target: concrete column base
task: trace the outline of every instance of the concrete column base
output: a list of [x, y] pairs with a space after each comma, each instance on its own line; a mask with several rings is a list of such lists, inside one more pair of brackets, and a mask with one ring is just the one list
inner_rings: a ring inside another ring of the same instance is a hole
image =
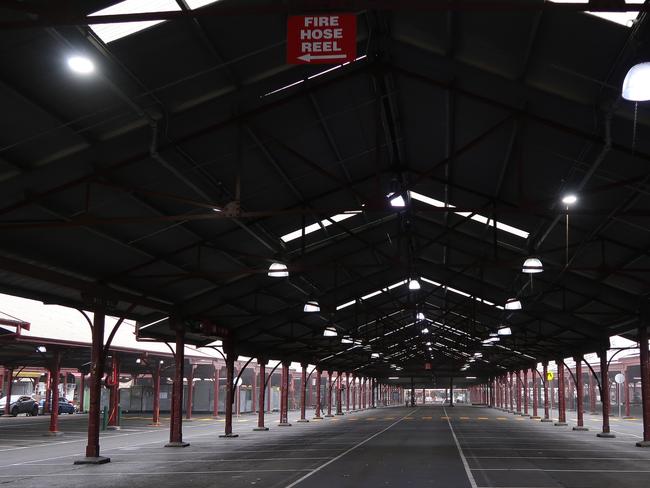
[[589, 431], [589, 428], [582, 426], [576, 426], [571, 430], [576, 431]]
[[569, 425], [565, 422], [555, 422], [554, 425], [557, 426], [566, 426]]
[[106, 427], [106, 430], [110, 430], [115, 431], [121, 430], [121, 426], [114, 425], [110, 425]]
[[636, 443], [636, 446], [639, 447], [646, 448], [650, 447], [650, 441], [640, 441]]
[[541, 420], [541, 417], [539, 416], [530, 416], [530, 419], [535, 420]]
[[85, 465], [90, 464], [94, 465], [105, 464], [110, 462], [110, 458], [101, 456], [97, 457], [86, 457], [75, 460], [73, 464], [78, 465]]
[[293, 425], [290, 423], [279, 423], [278, 426], [281, 427], [288, 427]]
[[307, 419], [301, 419], [297, 420], [297, 423], [307, 423], [310, 421]]
[[187, 442], [170, 442], [166, 444], [165, 445], [164, 447], [187, 447], [191, 444]]
[[270, 429], [267, 427], [256, 427], [251, 430], [255, 431], [267, 431]]
[[596, 437], [605, 438], [615, 438], [616, 436], [616, 435], [610, 432], [608, 433], [602, 432], [595, 434], [598, 436]]
[[45, 436], [61, 436], [65, 433], [58, 431], [54, 432], [50, 431], [47, 432], [42, 435]]
[[218, 436], [221, 438], [236, 438], [240, 435], [231, 433], [232, 434], [224, 434]]
[[544, 418], [540, 420], [542, 421], [541, 422], [545, 423], [549, 423], [553, 422], [553, 420], [549, 418], [550, 419]]

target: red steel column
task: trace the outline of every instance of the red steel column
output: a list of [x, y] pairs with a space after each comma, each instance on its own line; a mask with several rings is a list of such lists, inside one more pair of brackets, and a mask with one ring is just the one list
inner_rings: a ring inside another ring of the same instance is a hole
[[306, 418], [306, 405], [307, 397], [306, 399], [307, 385], [307, 371], [308, 363], [302, 363], [301, 365], [302, 369], [301, 374], [301, 384], [300, 407], [300, 418], [297, 422], [304, 423], [309, 422]]
[[602, 350], [598, 353], [600, 361], [601, 381], [601, 392], [602, 414], [602, 432], [597, 434], [598, 437], [615, 438], [614, 434], [610, 432], [610, 425], [609, 421], [610, 411], [610, 387], [608, 369], [607, 350]]
[[356, 382], [356, 375], [352, 374], [352, 390], [353, 388], [352, 395], [352, 410], [354, 411], [358, 410], [356, 408], [356, 393], [357, 389]]
[[257, 375], [254, 366], [252, 368], [252, 379], [251, 400], [251, 413], [255, 413], [256, 412], [257, 386]]
[[109, 387], [110, 387], [109, 394], [109, 413], [108, 426], [109, 430], [120, 430], [118, 413], [119, 405], [119, 390], [120, 368], [119, 356], [115, 351], [112, 356], [110, 380]]
[[225, 419], [224, 434], [219, 436], [222, 438], [233, 438], [238, 437], [238, 434], [233, 434], [232, 429], [233, 408], [235, 391], [234, 378], [234, 364], [237, 359], [237, 355], [234, 350], [234, 346], [231, 340], [223, 340], [223, 347], [226, 357], [226, 390]]
[[346, 394], [346, 412], [350, 413], [350, 376], [349, 372], [346, 372], [345, 374], [346, 388], [345, 386]]
[[533, 414], [530, 419], [539, 419], [538, 412], [538, 386], [537, 369], [535, 368], [531, 370], [532, 391], [533, 399]]
[[522, 414], [521, 407], [522, 407], [521, 400], [521, 388], [522, 384], [521, 379], [521, 373], [519, 369], [515, 374], [515, 380], [516, 386], [515, 384], [516, 398], [516, 414], [520, 415]]
[[625, 382], [624, 380], [623, 386], [625, 390], [625, 418], [631, 418], [630, 403], [630, 387], [628, 379], [628, 367], [625, 365], [623, 373], [625, 377]]
[[340, 370], [337, 374], [336, 385], [336, 393], [337, 397], [336, 408], [336, 415], [343, 415], [342, 406], [342, 373]]
[[48, 434], [53, 435], [59, 434], [58, 427], [58, 420], [59, 410], [58, 406], [59, 402], [59, 387], [60, 367], [61, 359], [59, 350], [55, 350], [53, 354], [53, 358], [50, 371], [52, 398], [52, 405], [50, 417], [50, 421]]
[[189, 371], [187, 375], [187, 389], [186, 412], [186, 419], [191, 421], [192, 417], [193, 403], [193, 386], [194, 374], [196, 365], [190, 363]]
[[258, 400], [259, 404], [258, 411], [258, 423], [257, 427], [252, 430], [256, 431], [266, 431], [270, 430], [265, 426], [265, 408], [264, 408], [266, 388], [266, 377], [265, 368], [268, 360], [260, 358], [258, 359], [259, 371], [259, 390], [258, 394], [259, 396]]
[[559, 413], [558, 418], [558, 422], [555, 423], [556, 426], [562, 426], [567, 425], [566, 420], [566, 406], [565, 383], [565, 368], [562, 360], [556, 360], [557, 367], [558, 371], [558, 411]]
[[89, 393], [90, 397], [88, 419], [88, 442], [86, 448], [86, 457], [75, 461], [75, 464], [102, 463], [110, 462], [110, 458], [100, 456], [99, 433], [100, 419], [101, 382], [104, 372], [104, 363], [105, 359], [104, 350], [105, 305], [98, 301], [95, 307], [93, 319], [91, 357], [91, 364]]
[[[11, 404], [10, 398], [12, 395], [13, 373], [13, 368], [7, 368], [5, 371], [5, 385], [6, 401], [4, 407], [4, 414], [8, 416], [10, 413], [10, 402]], [[45, 403], [47, 406], [47, 397]], [[46, 387], [49, 389], [49, 386]]]
[[43, 411], [45, 413], [50, 413], [51, 401], [51, 375], [49, 371], [50, 370], [46, 371], [46, 379], [45, 384], [46, 388], [45, 395], [45, 401]]
[[549, 415], [549, 396], [548, 365], [548, 361], [543, 361], [543, 378], [544, 400], [544, 418], [540, 421], [545, 422], [551, 422], [552, 420]]
[[79, 388], [80, 386], [79, 395], [79, 412], [82, 413], [85, 411], [84, 403], [85, 401], [85, 373], [80, 371], [80, 383]]
[[514, 412], [514, 405], [513, 398], [514, 394], [513, 377], [513, 373], [509, 371], [509, 386], [510, 406], [510, 412]]
[[641, 390], [642, 406], [643, 428], [643, 441], [637, 442], [637, 447], [650, 447], [650, 356], [648, 346], [647, 317], [642, 317], [642, 323], [639, 329], [640, 361]]
[[573, 430], [580, 431], [586, 431], [589, 429], [584, 426], [584, 388], [582, 370], [583, 355], [579, 355], [574, 358], [576, 365], [575, 371], [576, 379], [576, 399], [577, 403], [576, 407], [577, 413], [577, 426], [572, 428]]
[[152, 408], [153, 412], [152, 418], [152, 422], [151, 426], [161, 426], [160, 419], [160, 379], [161, 365], [159, 360], [155, 360], [156, 362], [154, 365], [152, 372], [153, 394], [153, 404]]
[[217, 418], [218, 416], [219, 401], [220, 385], [220, 374], [221, 366], [217, 362], [213, 362], [213, 367], [213, 417]]
[[333, 395], [332, 388], [332, 374], [333, 372], [331, 370], [327, 372], [328, 377], [327, 384], [327, 389], [326, 389], [328, 397], [328, 413], [324, 416], [327, 417], [333, 417], [332, 412], [332, 393]]
[[595, 387], [593, 374], [589, 374], [589, 393], [590, 407], [590, 411], [591, 415], [595, 415], [597, 414], [596, 407], [596, 402]]
[[181, 324], [172, 324], [176, 329], [176, 344], [174, 357], [175, 361], [175, 371], [173, 380], [171, 410], [170, 429], [170, 440], [165, 447], [185, 447], [190, 444], [182, 441], [182, 410], [183, 398], [185, 351], [185, 341], [184, 330]]
[[523, 373], [523, 381], [524, 409], [523, 414], [527, 416], [529, 415], [529, 399], [528, 376], [528, 370], [524, 368]]
[[292, 425], [288, 421], [288, 414], [289, 392], [289, 368], [290, 362], [286, 361], [282, 361], [282, 370], [280, 394], [281, 395], [280, 408], [280, 421], [279, 426], [285, 426], [287, 427]]
[[316, 395], [315, 414], [314, 419], [321, 420], [321, 390], [322, 370], [318, 368], [316, 370], [316, 383], [315, 387], [316, 391]]

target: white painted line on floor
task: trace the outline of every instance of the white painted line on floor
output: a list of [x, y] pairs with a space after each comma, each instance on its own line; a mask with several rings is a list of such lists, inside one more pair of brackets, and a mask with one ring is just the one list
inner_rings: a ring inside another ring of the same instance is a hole
[[639, 461], [648, 462], [649, 458], [632, 458], [610, 457], [573, 457], [551, 456], [470, 456], [471, 459], [507, 459], [511, 460], [516, 459], [554, 460], [594, 460], [599, 461], [603, 460], [620, 461]]
[[537, 472], [553, 472], [598, 473], [650, 473], [650, 470], [607, 470], [585, 469], [554, 469], [532, 468], [473, 468], [472, 471], [508, 471]]
[[472, 488], [477, 488], [477, 484], [474, 478], [468, 463], [466, 459], [452, 425], [448, 414], [445, 407], [443, 407], [444, 414], [447, 418], [447, 421], [452, 435], [458, 451], [465, 470], [467, 476], [469, 481]]
[[[297, 480], [286, 486], [285, 488], [292, 488], [321, 470], [331, 464], [342, 458], [342, 457], [365, 444], [376, 437], [380, 435], [399, 423], [407, 417], [418, 411], [421, 408], [419, 407], [405, 415], [382, 430], [367, 438], [342, 453], [319, 466]], [[476, 488], [476, 486], [472, 487]]]
[[234, 473], [247, 473], [270, 472], [298, 472], [311, 471], [308, 469], [253, 469], [251, 470], [226, 470], [198, 471], [144, 472], [103, 472], [97, 471], [56, 473], [38, 474], [0, 475], [0, 478], [19, 478], [28, 477], [32, 478], [49, 477], [69, 477], [73, 476], [78, 477], [88, 476], [92, 477], [103, 476], [135, 475], [140, 476], [159, 476], [182, 475], [190, 475]]
[[[269, 461], [288, 461], [297, 460], [301, 461], [308, 460], [318, 460], [331, 459], [327, 456], [322, 457], [309, 457], [289, 458], [285, 457], [277, 458], [247, 458], [225, 459], [203, 459], [199, 460], [193, 459], [191, 461], [185, 460], [157, 460], [135, 461], [119, 461], [118, 465], [128, 465], [135, 464], [139, 465], [154, 464], [158, 464], [162, 463], [167, 464], [190, 463], [208, 463], [231, 462]], [[61, 466], [61, 463], [27, 463], [23, 466]]]

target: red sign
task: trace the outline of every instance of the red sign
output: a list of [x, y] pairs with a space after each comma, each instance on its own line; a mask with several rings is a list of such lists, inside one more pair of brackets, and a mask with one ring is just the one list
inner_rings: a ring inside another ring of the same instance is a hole
[[349, 61], [353, 61], [356, 57], [356, 14], [323, 14], [321, 15], [311, 15], [289, 16], [287, 27], [287, 64], [341, 64]]

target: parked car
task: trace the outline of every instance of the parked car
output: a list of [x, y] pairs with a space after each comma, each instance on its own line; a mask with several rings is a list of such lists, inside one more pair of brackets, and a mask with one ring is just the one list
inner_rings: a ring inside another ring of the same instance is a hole
[[[31, 416], [36, 416], [39, 412], [38, 404], [35, 399], [29, 396], [21, 395], [12, 395], [10, 398], [10, 405], [9, 412], [14, 417], [21, 413], [24, 413]], [[0, 415], [4, 414], [7, 397], [0, 398]]]
[[[58, 409], [58, 414], [75, 414], [76, 410], [75, 406], [68, 400], [65, 398], [59, 398]], [[41, 399], [39, 403], [39, 414], [43, 414], [44, 407], [45, 403], [45, 399]]]

